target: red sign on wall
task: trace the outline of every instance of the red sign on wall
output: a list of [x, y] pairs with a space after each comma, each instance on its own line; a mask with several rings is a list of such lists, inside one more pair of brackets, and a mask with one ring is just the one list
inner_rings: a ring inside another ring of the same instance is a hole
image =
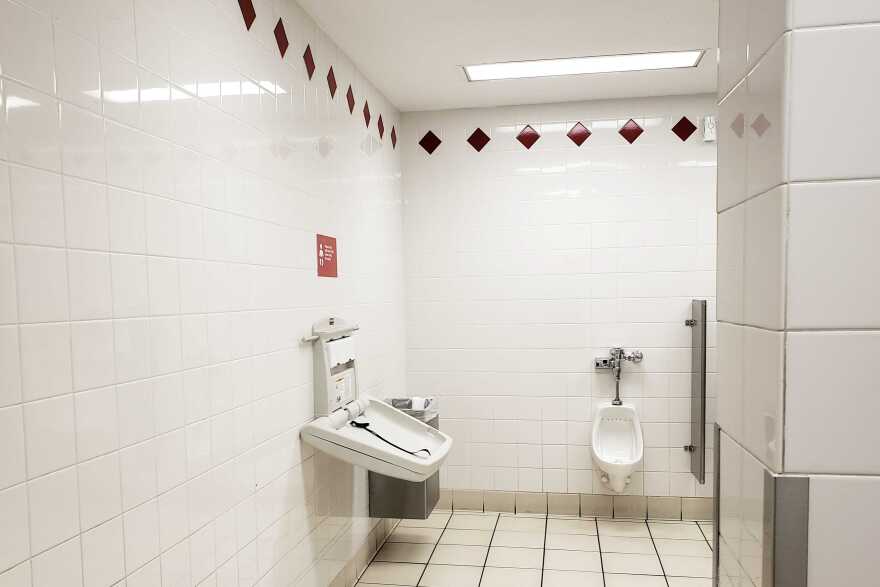
[[318, 234], [317, 237], [317, 268], [319, 277], [331, 277], [335, 278], [338, 276], [337, 263], [337, 247], [336, 238]]

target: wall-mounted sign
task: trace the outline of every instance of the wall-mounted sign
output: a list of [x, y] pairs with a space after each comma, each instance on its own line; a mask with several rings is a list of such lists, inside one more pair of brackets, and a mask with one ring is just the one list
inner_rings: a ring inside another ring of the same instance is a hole
[[338, 276], [337, 263], [337, 245], [336, 238], [319, 234], [317, 236], [317, 271], [319, 277], [331, 277], [335, 278]]

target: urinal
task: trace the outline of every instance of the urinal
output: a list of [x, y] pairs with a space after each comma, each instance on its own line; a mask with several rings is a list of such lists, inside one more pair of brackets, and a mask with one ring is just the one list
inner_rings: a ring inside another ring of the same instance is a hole
[[315, 405], [316, 419], [302, 427], [300, 434], [303, 440], [316, 448], [344, 461], [390, 477], [417, 482], [423, 481], [436, 473], [448, 455], [453, 442], [449, 436], [385, 403], [371, 398], [359, 391], [358, 363], [353, 335], [359, 328], [340, 319], [328, 318], [313, 325], [312, 335], [303, 339], [303, 343], [314, 343]]
[[641, 424], [635, 407], [630, 404], [614, 405], [610, 402], [603, 402], [598, 406], [594, 416], [592, 436], [592, 456], [601, 474], [602, 481], [614, 492], [622, 492], [630, 482], [631, 475], [643, 457], [643, 438]]

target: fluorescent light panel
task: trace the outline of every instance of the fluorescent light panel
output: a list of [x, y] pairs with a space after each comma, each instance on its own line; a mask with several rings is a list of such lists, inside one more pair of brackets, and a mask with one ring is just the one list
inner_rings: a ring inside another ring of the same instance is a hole
[[685, 51], [662, 52], [539, 60], [470, 65], [463, 66], [469, 81], [477, 81], [588, 74], [683, 68], [694, 67], [700, 62], [705, 50], [689, 50]]

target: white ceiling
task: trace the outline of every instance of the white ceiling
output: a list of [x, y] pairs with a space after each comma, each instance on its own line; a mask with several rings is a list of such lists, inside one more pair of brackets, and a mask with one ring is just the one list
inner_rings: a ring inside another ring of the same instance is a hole
[[[401, 111], [424, 110], [714, 92], [716, 87], [715, 58], [718, 0], [485, 0], [297, 0], [349, 56], [361, 70]], [[468, 83], [460, 65], [479, 63], [687, 49], [708, 49], [699, 67], [689, 69]]]

